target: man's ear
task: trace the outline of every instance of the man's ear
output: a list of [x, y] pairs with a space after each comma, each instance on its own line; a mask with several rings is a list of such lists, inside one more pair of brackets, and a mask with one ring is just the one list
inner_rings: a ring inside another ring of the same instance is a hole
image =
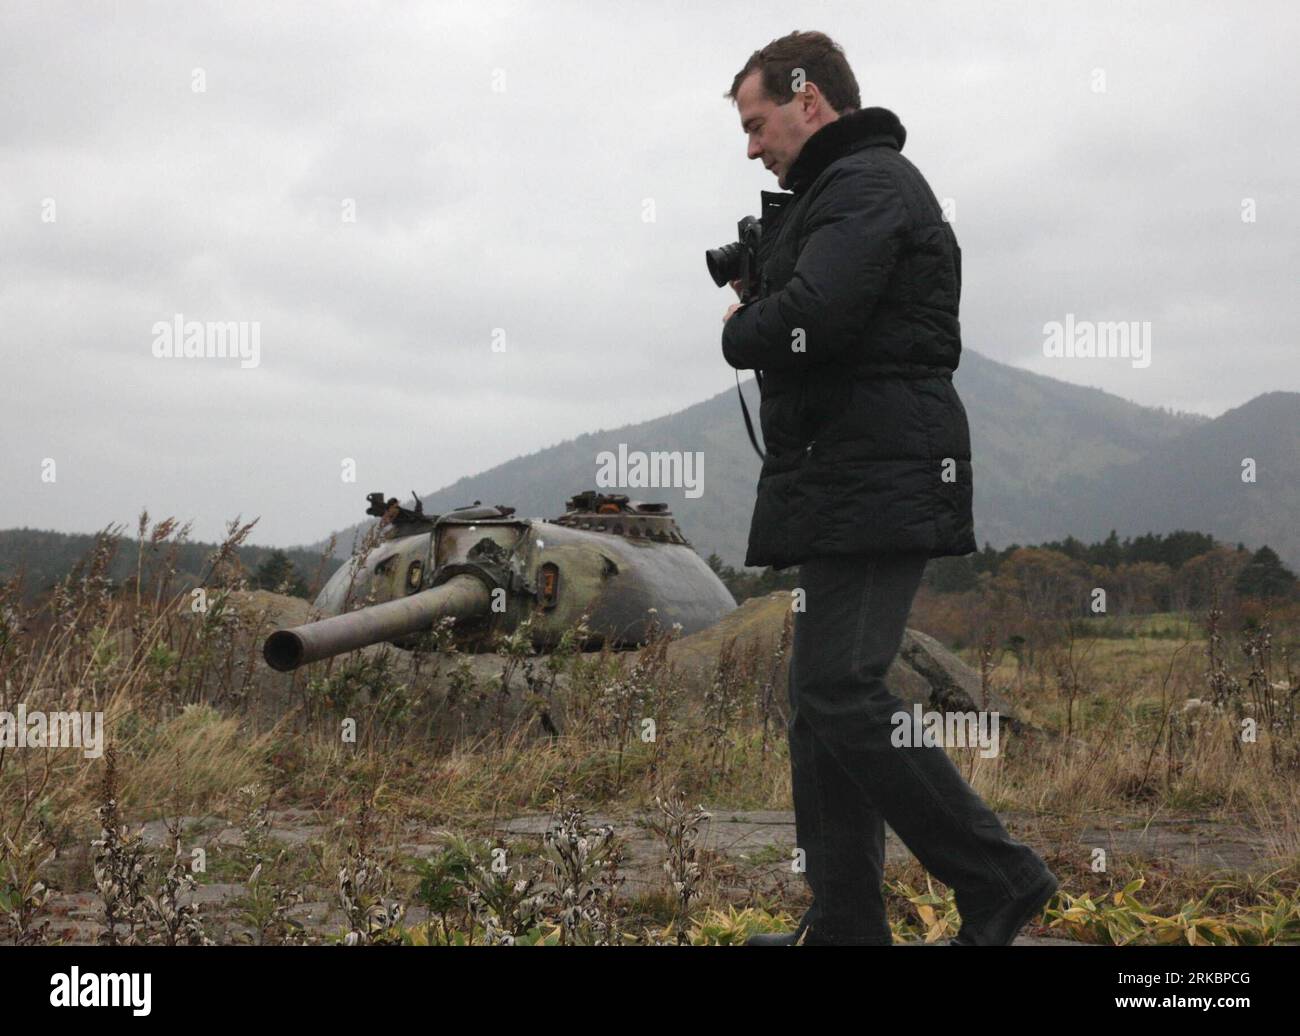
[[806, 81], [801, 97], [801, 111], [805, 119], [813, 119], [820, 103], [825, 99], [816, 84]]

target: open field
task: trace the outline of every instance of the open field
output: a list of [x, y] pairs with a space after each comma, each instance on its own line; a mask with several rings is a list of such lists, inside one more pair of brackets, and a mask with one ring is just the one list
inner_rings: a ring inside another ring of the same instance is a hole
[[[77, 748], [0, 747], [0, 903], [5, 941], [130, 942], [735, 942], [754, 931], [790, 928], [809, 901], [806, 886], [791, 864], [795, 841], [783, 723], [788, 627], [765, 620], [732, 641], [703, 634], [679, 644], [670, 630], [642, 652], [534, 655], [519, 637], [502, 640], [497, 653], [468, 657], [442, 642], [416, 654], [375, 648], [287, 675], [270, 672], [258, 653], [267, 630], [306, 615], [306, 601], [242, 589], [238, 572], [215, 565], [202, 610], [168, 586], [165, 542], [141, 537], [138, 586], [106, 586], [93, 560], [38, 609], [7, 599], [0, 642], [1, 710], [103, 712], [106, 734], [99, 757]], [[954, 759], [1016, 837], [1033, 845], [1062, 880], [1061, 893], [1025, 938], [1107, 943], [1280, 943], [1300, 940], [1300, 733], [1295, 722], [1297, 615], [1236, 608], [1222, 615], [1166, 614], [1052, 622], [989, 611], [987, 638], [961, 655], [1042, 737], [1007, 736], [996, 759], [953, 748]], [[891, 832], [886, 880], [897, 942], [940, 942], [960, 925], [950, 890], [930, 879]], [[919, 600], [910, 624], [925, 631], [928, 601]]]

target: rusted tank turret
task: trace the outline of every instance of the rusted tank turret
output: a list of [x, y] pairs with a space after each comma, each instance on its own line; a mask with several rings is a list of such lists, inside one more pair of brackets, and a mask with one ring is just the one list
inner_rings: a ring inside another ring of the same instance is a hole
[[685, 636], [711, 625], [737, 607], [729, 591], [686, 540], [665, 504], [630, 501], [627, 496], [588, 491], [570, 498], [564, 515], [551, 519], [514, 517], [514, 507], [473, 505], [438, 516], [404, 508], [373, 493], [367, 513], [380, 518], [387, 531], [384, 543], [339, 568], [314, 603], [328, 618], [271, 634], [262, 650], [268, 664], [281, 671], [367, 645], [387, 641], [409, 649], [444, 616], [454, 616], [453, 633], [460, 648], [473, 651], [492, 644], [497, 633], [510, 633], [531, 616], [532, 643], [543, 652], [553, 647], [584, 614], [592, 636], [583, 647], [634, 647], [647, 642], [653, 621], [665, 629], [679, 622]]

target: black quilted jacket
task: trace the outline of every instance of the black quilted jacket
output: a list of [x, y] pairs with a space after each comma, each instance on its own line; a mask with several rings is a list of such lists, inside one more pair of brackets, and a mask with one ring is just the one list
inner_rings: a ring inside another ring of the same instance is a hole
[[950, 377], [959, 364], [961, 256], [954, 233], [921, 173], [900, 153], [907, 133], [893, 112], [875, 106], [843, 115], [808, 138], [787, 179], [791, 193], [763, 193], [760, 298], [738, 310], [723, 326], [722, 351], [732, 367], [761, 371], [760, 420], [767, 457], [760, 473], [745, 565], [785, 568], [814, 556], [899, 551], [925, 552], [930, 557], [968, 554], [976, 549], [972, 513], [972, 476], [967, 415]]

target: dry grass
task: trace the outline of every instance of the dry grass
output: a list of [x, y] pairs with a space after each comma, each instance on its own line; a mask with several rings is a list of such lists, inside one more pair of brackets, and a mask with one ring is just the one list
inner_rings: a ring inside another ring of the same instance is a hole
[[[759, 891], [737, 903], [692, 855], [690, 803], [713, 809], [790, 809], [790, 773], [779, 709], [790, 626], [764, 643], [721, 645], [719, 664], [700, 681], [676, 671], [667, 654], [675, 632], [665, 631], [635, 657], [564, 650], [543, 660], [504, 642], [500, 669], [529, 674], [531, 693], [503, 697], [449, 645], [417, 673], [389, 657], [372, 655], [313, 666], [289, 679], [262, 667], [258, 651], [270, 615], [247, 608], [235, 549], [252, 527], [232, 523], [226, 543], [214, 554], [201, 611], [190, 592], [175, 590], [169, 558], [184, 532], [170, 519], [150, 527], [144, 515], [137, 535], [137, 580], [111, 588], [102, 576], [119, 534], [110, 529], [81, 569], [29, 612], [13, 585], [0, 592], [0, 709], [101, 711], [116, 761], [116, 808], [127, 823], [184, 815], [242, 816], [241, 789], [261, 785], [274, 806], [315, 810], [325, 821], [354, 818], [300, 870], [261, 874], [249, 897], [259, 939], [291, 937], [284, 906], [302, 899], [297, 884], [338, 889], [352, 941], [731, 941], [791, 920]], [[1281, 613], [1245, 634], [1232, 632], [1243, 616], [1142, 616], [1098, 630], [1078, 620], [1052, 623], [990, 607], [980, 641], [966, 656], [1029, 720], [1077, 739], [1013, 743], [997, 759], [953, 751], [973, 787], [996, 809], [1017, 813], [1016, 833], [1043, 853], [1067, 887], [1047, 918], [1057, 930], [1092, 941], [1277, 941], [1295, 937], [1300, 818], [1297, 684], [1289, 668], [1297, 616]], [[536, 884], [538, 903], [506, 902], [473, 867], [486, 866], [486, 843], [445, 861], [448, 884], [470, 906], [450, 910], [429, 888], [428, 867], [375, 849], [400, 843], [406, 826], [430, 823], [464, 838], [489, 837], [497, 819], [552, 810], [576, 844], [583, 809], [618, 815], [662, 809], [672, 803], [663, 838], [679, 891], [622, 902], [617, 924], [604, 898], [560, 916], [554, 905], [603, 887], [592, 865], [561, 853], [548, 870], [521, 844], [510, 845], [512, 881]], [[0, 750], [0, 907], [29, 933], [47, 872], [70, 888], [89, 888], [88, 846], [96, 834], [104, 761], [70, 748]], [[1261, 886], [1164, 871], [1155, 860], [1146, 872], [1093, 873], [1077, 836], [1084, 826], [1105, 826], [1120, 814], [1148, 819], [1175, 811], [1248, 818], [1280, 865]], [[914, 861], [889, 873], [899, 937], [939, 939], [956, 924], [950, 891], [932, 886]], [[399, 902], [424, 898], [442, 911], [436, 926], [403, 924]], [[356, 742], [339, 737], [343, 718], [356, 720]], [[1242, 723], [1254, 722], [1254, 741], [1242, 741]], [[1206, 708], [1183, 709], [1188, 698], [1206, 699]]]

